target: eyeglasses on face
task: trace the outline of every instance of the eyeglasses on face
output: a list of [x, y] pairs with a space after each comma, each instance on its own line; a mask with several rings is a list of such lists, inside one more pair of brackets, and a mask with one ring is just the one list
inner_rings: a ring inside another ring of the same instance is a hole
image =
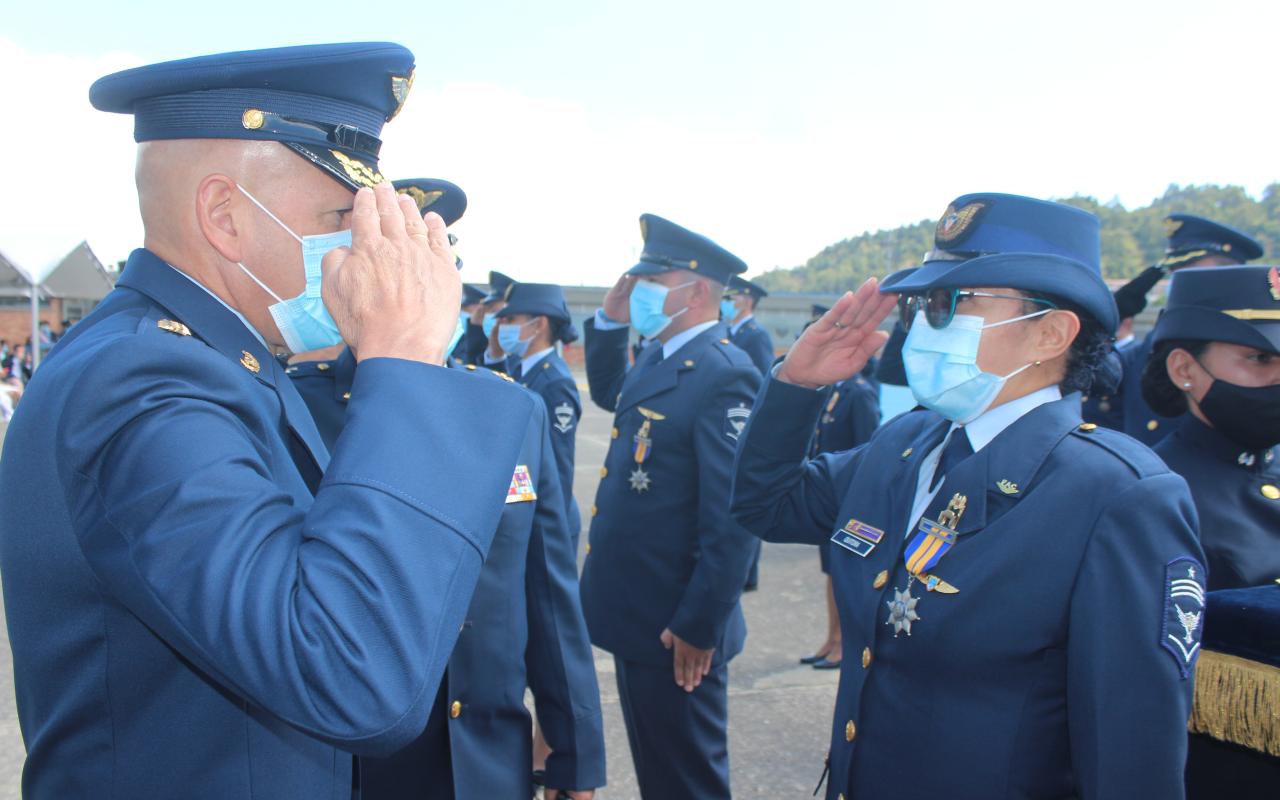
[[954, 288], [936, 288], [920, 294], [902, 295], [899, 299], [899, 314], [904, 328], [909, 330], [918, 312], [923, 310], [928, 324], [935, 329], [945, 329], [953, 320], [958, 302], [963, 299], [978, 297], [1013, 300], [1040, 304], [1052, 309], [1059, 308], [1050, 301], [1038, 298], [965, 290]]

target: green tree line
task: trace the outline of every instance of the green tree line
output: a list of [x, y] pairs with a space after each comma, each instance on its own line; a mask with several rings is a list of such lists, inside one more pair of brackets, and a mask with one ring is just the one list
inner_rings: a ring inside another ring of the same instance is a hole
[[[1172, 212], [1191, 213], [1224, 223], [1256, 238], [1264, 248], [1264, 262], [1280, 261], [1280, 183], [1272, 183], [1264, 190], [1261, 200], [1254, 200], [1241, 186], [1170, 186], [1163, 195], [1144, 207], [1128, 210], [1117, 202], [1101, 203], [1092, 197], [1076, 196], [1059, 200], [1094, 213], [1101, 220], [1101, 264], [1106, 279], [1131, 278], [1163, 256], [1166, 244], [1164, 218]], [[856, 236], [830, 245], [798, 267], [773, 269], [755, 280], [771, 291], [818, 292], [839, 292], [858, 285], [868, 277], [883, 276], [899, 268], [918, 265], [922, 255], [932, 248], [936, 220], [923, 220], [916, 223]]]

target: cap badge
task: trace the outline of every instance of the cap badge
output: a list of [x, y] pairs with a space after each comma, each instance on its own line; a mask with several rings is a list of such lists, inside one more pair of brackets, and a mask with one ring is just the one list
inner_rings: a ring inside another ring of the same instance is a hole
[[974, 202], [957, 209], [950, 204], [938, 223], [935, 234], [935, 240], [940, 243], [950, 243], [962, 236], [971, 226], [981, 211], [985, 210], [986, 204], [979, 202]]
[[415, 71], [411, 71], [408, 76], [391, 76], [391, 89], [393, 98], [396, 102], [396, 107], [387, 118], [388, 122], [395, 118], [402, 108], [407, 98], [414, 81]]
[[1268, 271], [1268, 282], [1271, 296], [1275, 301], [1280, 301], [1280, 271], [1274, 266]]
[[1163, 222], [1166, 238], [1170, 238], [1180, 230], [1184, 224], [1182, 220], [1178, 220], [1170, 218], [1165, 218]]
[[331, 154], [337, 159], [350, 179], [363, 186], [372, 188], [385, 180], [381, 174], [367, 166], [361, 161], [351, 157], [337, 150], [330, 150]]
[[425, 192], [415, 186], [407, 186], [399, 191], [400, 194], [406, 195], [413, 199], [418, 208], [419, 212], [424, 212], [435, 202], [446, 193], [442, 190], [434, 190], [429, 192]]

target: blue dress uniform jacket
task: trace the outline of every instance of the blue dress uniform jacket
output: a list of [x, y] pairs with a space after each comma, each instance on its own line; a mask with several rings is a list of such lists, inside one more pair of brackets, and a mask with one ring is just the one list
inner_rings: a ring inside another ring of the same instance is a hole
[[1132, 440], [1102, 429], [1081, 430], [1078, 394], [1040, 406], [1024, 415], [947, 475], [925, 516], [933, 520], [957, 492], [968, 497], [954, 546], [932, 571], [960, 591], [947, 595], [914, 585], [919, 621], [897, 639], [885, 619], [896, 589], [908, 588], [903, 554], [920, 464], [942, 441], [951, 424], [932, 411], [913, 411], [882, 427], [865, 447], [805, 462], [803, 455], [822, 394], [769, 380], [739, 446], [731, 514], [752, 532], [771, 541], [818, 543], [854, 520], [884, 533], [881, 542], [864, 557], [833, 545], [832, 573], [843, 633], [844, 658], [833, 723], [828, 798], [1137, 798], [1180, 798], [1194, 662], [1161, 647], [1168, 564], [1194, 570], [1196, 586], [1203, 592], [1203, 556], [1196, 537], [1194, 509], [1185, 482]]
[[579, 508], [573, 493], [576, 439], [578, 424], [582, 414], [581, 403], [576, 381], [562, 357], [552, 351], [532, 366], [529, 374], [520, 374], [519, 383], [539, 395], [544, 402], [549, 416], [551, 446], [554, 453], [562, 493], [566, 502], [566, 519], [572, 539], [572, 550], [576, 564], [581, 528], [581, 518]]
[[731, 331], [729, 338], [732, 343], [747, 354], [762, 376], [767, 375], [776, 357], [772, 339], [768, 332], [753, 318], [748, 319], [735, 331]]
[[[823, 406], [823, 410], [816, 425], [810, 450], [811, 457], [826, 452], [838, 452], [852, 449], [869, 441], [880, 422], [878, 385], [859, 374], [830, 388]], [[830, 574], [831, 541], [827, 540], [819, 544], [820, 567], [823, 573]]]
[[[0, 480], [25, 489], [10, 496], [0, 528], [0, 553], [19, 714], [28, 754], [23, 780], [25, 797], [350, 798], [354, 753], [390, 753], [421, 732], [499, 519], [521, 439], [536, 405], [521, 391], [478, 383], [435, 366], [395, 359], [371, 359], [360, 366], [348, 419], [349, 438], [328, 454], [305, 407], [278, 364], [238, 318], [211, 295], [147, 251], [135, 250], [115, 290], [62, 340], [31, 384], [8, 432]], [[406, 441], [440, 442], [433, 448], [405, 447]], [[472, 430], [496, 438], [481, 448]]]
[[1269, 584], [1280, 577], [1280, 446], [1261, 451], [1248, 451], [1188, 413], [1178, 424], [1177, 429], [1156, 446], [1155, 451], [1172, 469], [1186, 479], [1195, 501], [1200, 522], [1201, 542], [1208, 560], [1210, 590], [1241, 588]]
[[[444, 705], [433, 709], [432, 714], [446, 715], [453, 787], [457, 798], [525, 798], [530, 791], [531, 723], [523, 700], [526, 685], [535, 693], [539, 723], [553, 752], [546, 765], [547, 786], [565, 789], [591, 789], [605, 785], [605, 757], [601, 709], [593, 658], [577, 590], [576, 554], [571, 548], [546, 412], [538, 403], [522, 435], [517, 465], [526, 468], [534, 497], [513, 496], [506, 504], [445, 675]], [[326, 441], [341, 441], [347, 406], [354, 401], [355, 362], [347, 349], [334, 362], [310, 362], [289, 367]], [[405, 789], [439, 777], [420, 774], [434, 754], [419, 751], [428, 743], [417, 742], [388, 761], [364, 759], [361, 766], [369, 785], [364, 800], [411, 796]], [[471, 375], [484, 386], [505, 383], [494, 372], [469, 366], [451, 371]], [[415, 443], [421, 449], [435, 449], [428, 439]]]
[[[658, 640], [664, 628], [700, 649], [715, 648], [714, 664], [724, 663], [741, 651], [747, 632], [739, 601], [753, 550], [751, 537], [727, 516], [733, 454], [741, 423], [746, 420], [761, 377], [746, 355], [728, 342], [724, 324], [713, 326], [649, 369], [626, 370], [628, 328], [598, 332], [590, 319], [585, 326], [586, 361], [592, 400], [616, 416], [589, 531], [589, 547], [582, 578], [583, 605], [593, 643], [626, 660], [654, 666], [670, 666], [672, 655]], [[647, 420], [641, 409], [664, 416], [648, 425], [652, 444], [643, 465], [635, 463], [635, 439]], [[647, 348], [639, 364], [658, 351]], [[632, 480], [638, 468], [648, 478]]]

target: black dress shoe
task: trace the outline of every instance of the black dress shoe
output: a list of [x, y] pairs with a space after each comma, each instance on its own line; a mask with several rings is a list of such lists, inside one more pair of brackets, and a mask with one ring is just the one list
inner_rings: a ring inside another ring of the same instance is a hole
[[811, 665], [826, 659], [826, 655], [820, 655], [816, 654], [808, 656], [799, 659], [799, 663]]
[[832, 661], [824, 657], [824, 658], [812, 663], [813, 669], [824, 670], [831, 670], [840, 669], [841, 665], [841, 661]]

